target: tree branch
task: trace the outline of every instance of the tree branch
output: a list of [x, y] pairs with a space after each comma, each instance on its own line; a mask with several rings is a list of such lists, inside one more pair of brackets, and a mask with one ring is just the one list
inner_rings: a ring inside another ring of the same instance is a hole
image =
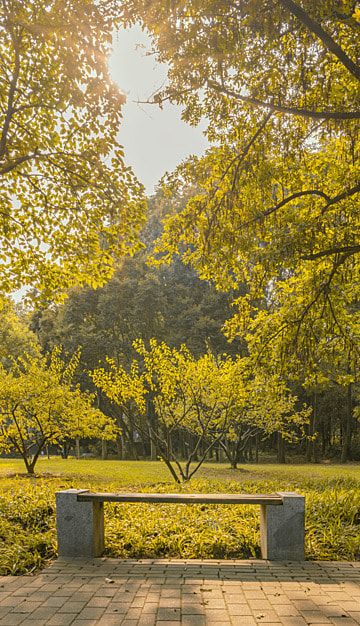
[[14, 111], [13, 106], [17, 83], [19, 78], [20, 68], [20, 55], [18, 47], [18, 42], [12, 33], [12, 39], [14, 47], [14, 53], [15, 57], [14, 62], [14, 70], [9, 89], [7, 104], [7, 110], [2, 131], [0, 142], [0, 158], [5, 154], [6, 148], [7, 137], [9, 130], [12, 117]]
[[337, 246], [337, 247], [330, 248], [314, 253], [307, 255], [301, 257], [302, 260], [315, 260], [322, 257], [329, 256], [340, 253], [345, 253], [349, 255], [355, 254], [360, 252], [360, 244], [356, 244], [354, 245], [345, 246], [341, 247]]
[[312, 195], [321, 197], [328, 203], [322, 208], [321, 213], [322, 214], [330, 207], [344, 199], [346, 199], [354, 195], [360, 191], [360, 182], [357, 185], [331, 198], [324, 192], [320, 190], [307, 190], [296, 192], [287, 197], [277, 204], [267, 209], [259, 215], [246, 222], [239, 227], [242, 228], [249, 226], [258, 221], [267, 217], [295, 199], [305, 196]]
[[321, 213], [323, 214], [328, 208], [344, 199], [346, 199], [359, 192], [360, 192], [360, 183], [357, 184], [357, 185], [342, 192], [333, 198], [329, 200], [326, 206], [324, 206]]
[[360, 119], [360, 111], [317, 111], [295, 107], [285, 106], [276, 104], [273, 102], [265, 102], [250, 96], [243, 95], [213, 81], [208, 81], [208, 86], [218, 92], [256, 107], [266, 108], [273, 112], [280, 112], [289, 115], [298, 116], [313, 119], [331, 120], [340, 121], [352, 119]]
[[3, 175], [10, 172], [23, 163], [28, 161], [36, 157], [37, 156], [37, 152], [35, 151], [34, 153], [20, 157], [17, 159], [11, 162], [7, 165], [0, 169], [0, 175]]
[[287, 197], [277, 204], [267, 209], [258, 216], [255, 217], [241, 225], [240, 229], [241, 228], [247, 227], [260, 220], [267, 217], [281, 208], [290, 202], [296, 199], [304, 196], [313, 195], [321, 197], [325, 199], [329, 205], [332, 199], [325, 193], [319, 190], [305, 190], [303, 191], [296, 192]]
[[304, 9], [292, 0], [279, 0], [279, 3], [293, 15], [309, 30], [319, 38], [327, 49], [340, 61], [342, 65], [348, 69], [351, 74], [360, 80], [360, 67], [350, 59], [341, 47], [322, 27], [319, 23], [312, 18], [310, 16]]

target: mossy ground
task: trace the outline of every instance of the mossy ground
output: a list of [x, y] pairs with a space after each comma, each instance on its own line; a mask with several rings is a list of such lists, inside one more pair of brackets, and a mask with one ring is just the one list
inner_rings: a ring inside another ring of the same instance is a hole
[[[55, 491], [66, 488], [78, 487], [104, 491], [168, 491], [270, 493], [276, 491], [298, 491], [306, 496], [306, 544], [307, 558], [325, 560], [360, 560], [360, 465], [247, 465], [233, 471], [220, 464], [206, 464], [189, 484], [180, 487], [172, 482], [165, 466], [160, 462], [133, 461], [63, 460], [53, 458], [39, 460], [36, 477], [26, 477], [20, 460], [0, 460], [0, 574], [18, 574], [34, 571], [56, 555], [55, 508]], [[106, 553], [113, 556], [143, 558], [173, 556], [188, 558], [247, 558], [260, 556], [259, 537], [259, 507], [252, 506], [108, 504], [106, 508]]]

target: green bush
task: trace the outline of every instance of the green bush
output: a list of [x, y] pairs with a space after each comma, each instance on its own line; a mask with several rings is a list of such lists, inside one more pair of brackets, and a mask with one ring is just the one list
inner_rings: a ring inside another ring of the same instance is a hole
[[2, 490], [0, 500], [0, 575], [31, 573], [56, 556], [56, 540], [54, 512], [55, 508], [54, 491], [51, 484], [33, 484], [27, 479], [9, 479]]

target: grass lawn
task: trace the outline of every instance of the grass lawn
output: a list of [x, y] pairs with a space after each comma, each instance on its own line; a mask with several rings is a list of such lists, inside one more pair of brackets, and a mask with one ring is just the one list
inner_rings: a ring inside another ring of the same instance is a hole
[[[269, 493], [280, 490], [298, 491], [306, 496], [306, 541], [307, 559], [360, 560], [360, 465], [275, 465], [270, 464], [246, 465], [237, 470], [230, 470], [226, 464], [206, 464], [189, 484], [180, 486], [173, 483], [166, 467], [160, 462], [134, 461], [69, 460], [41, 458], [38, 463], [36, 476], [30, 478], [24, 475], [24, 466], [21, 460], [0, 459], [0, 574], [32, 572], [56, 555], [56, 542], [54, 508], [54, 493], [61, 488], [77, 487], [113, 491], [209, 491]], [[148, 557], [177, 556], [188, 558], [247, 558], [260, 556], [259, 537], [259, 507], [248, 506], [116, 504], [106, 504], [106, 550], [108, 555], [123, 557]]]

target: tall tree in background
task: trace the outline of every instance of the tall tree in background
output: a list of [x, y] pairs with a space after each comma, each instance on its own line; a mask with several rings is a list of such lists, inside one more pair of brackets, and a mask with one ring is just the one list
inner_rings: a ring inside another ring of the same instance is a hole
[[114, 256], [133, 251], [138, 245], [138, 231], [143, 219], [143, 204], [142, 189], [123, 160], [123, 152], [116, 139], [121, 119], [121, 112], [124, 96], [109, 77], [108, 60], [115, 21], [116, 2], [87, 0], [0, 0], [0, 257], [1, 267], [0, 290], [9, 291], [27, 284], [47, 295], [60, 297], [64, 290], [74, 284], [102, 285], [112, 275]]
[[[169, 178], [169, 189], [192, 185], [198, 189], [182, 212], [169, 218], [157, 249], [162, 261], [169, 262], [174, 254], [181, 252], [185, 262], [192, 264], [203, 278], [214, 279], [218, 285], [229, 288], [247, 282], [251, 291], [238, 301], [238, 312], [229, 328], [230, 335], [250, 333], [253, 349], [269, 360], [273, 346], [281, 346], [281, 366], [285, 365], [298, 346], [309, 362], [313, 359], [320, 337], [334, 337], [342, 350], [356, 349], [359, 338], [359, 192], [358, 124], [360, 117], [359, 88], [359, 9], [354, 1], [342, 0], [298, 0], [255, 0], [223, 1], [175, 0], [170, 7], [159, 0], [133, 0], [123, 5], [123, 18], [128, 24], [140, 19], [152, 33], [159, 60], [170, 63], [169, 84], [155, 99], [159, 104], [165, 99], [184, 105], [184, 118], [195, 124], [202, 117], [209, 119], [208, 136], [215, 144], [202, 159], [190, 159]], [[267, 306], [259, 310], [258, 303], [262, 297]]]
[[[185, 342], [194, 355], [199, 356], [209, 348], [216, 354], [224, 352], [236, 354], [243, 348], [238, 340], [229, 345], [222, 332], [223, 323], [230, 317], [232, 310], [230, 304], [234, 294], [217, 291], [209, 281], [200, 280], [193, 269], [185, 266], [178, 257], [170, 267], [155, 268], [147, 266], [148, 251], [141, 251], [132, 258], [124, 259], [119, 262], [114, 277], [101, 289], [79, 288], [71, 290], [65, 303], [58, 306], [51, 304], [35, 311], [32, 318], [31, 326], [45, 351], [60, 343], [71, 353], [81, 346], [81, 361], [83, 369], [93, 370], [107, 355], [119, 363], [129, 363], [136, 356], [131, 343], [139, 337], [146, 341], [153, 337], [177, 348]], [[166, 212], [178, 210], [179, 198], [172, 198], [170, 204], [159, 190], [149, 201], [149, 220], [141, 235], [150, 252], [154, 241], [161, 231], [161, 219]]]

